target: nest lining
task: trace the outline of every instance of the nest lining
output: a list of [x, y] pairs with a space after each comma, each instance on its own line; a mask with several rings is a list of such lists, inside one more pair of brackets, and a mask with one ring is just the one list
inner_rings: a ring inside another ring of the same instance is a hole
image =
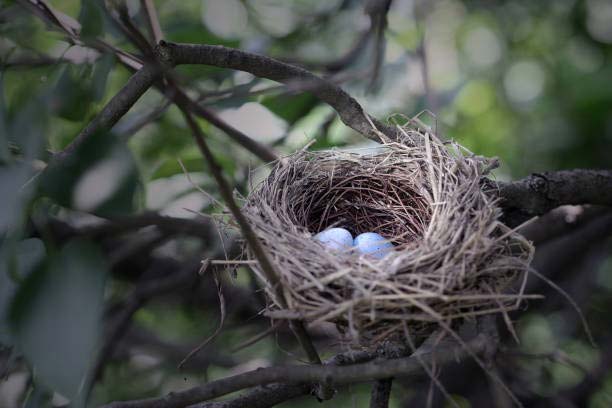
[[[498, 221], [501, 212], [495, 201], [482, 191], [480, 182], [490, 164], [487, 159], [476, 157], [455, 143], [442, 144], [434, 135], [419, 129], [401, 128], [407, 143], [384, 143], [373, 153], [358, 153], [333, 150], [316, 152], [300, 151], [277, 162], [267, 178], [252, 190], [242, 209], [267, 252], [280, 279], [284, 301], [279, 301], [256, 262], [253, 269], [264, 282], [269, 301], [267, 313], [272, 318], [305, 320], [309, 322], [333, 322], [351, 341], [365, 344], [399, 336], [409, 328], [411, 335], [422, 336], [429, 334], [441, 322], [451, 324], [477, 315], [508, 311], [517, 308], [524, 296], [522, 288], [534, 248], [524, 238]], [[349, 252], [338, 253], [328, 250], [312, 236], [328, 227], [344, 227], [355, 235], [367, 231], [377, 232], [396, 245], [393, 253], [379, 260]]]

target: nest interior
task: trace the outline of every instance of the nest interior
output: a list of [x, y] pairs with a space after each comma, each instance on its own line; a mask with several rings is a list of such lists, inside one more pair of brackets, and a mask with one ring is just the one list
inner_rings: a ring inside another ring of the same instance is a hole
[[[456, 144], [440, 142], [434, 135], [419, 129], [399, 128], [406, 137], [406, 143], [386, 143], [371, 151], [300, 151], [276, 163], [268, 177], [253, 189], [242, 209], [268, 254], [279, 278], [283, 300], [266, 279], [256, 262], [253, 269], [264, 282], [269, 301], [267, 314], [275, 319], [303, 319], [309, 322], [333, 322], [352, 342], [371, 343], [408, 333], [412, 336], [426, 336], [442, 322], [445, 326], [476, 315], [508, 311], [517, 308], [524, 297], [524, 283], [533, 248], [524, 238], [499, 222], [500, 211], [494, 200], [482, 190], [480, 182], [490, 164], [488, 160], [475, 156]], [[354, 234], [371, 231], [379, 233], [395, 245], [395, 251], [380, 260], [347, 252], [331, 252], [312, 237], [328, 227], [345, 227]]]

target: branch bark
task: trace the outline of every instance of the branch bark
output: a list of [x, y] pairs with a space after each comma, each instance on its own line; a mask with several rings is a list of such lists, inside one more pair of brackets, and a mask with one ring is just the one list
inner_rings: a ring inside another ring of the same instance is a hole
[[[373, 140], [380, 141], [380, 137], [376, 129], [394, 141], [399, 138], [394, 127], [387, 125], [368, 115], [357, 101], [338, 86], [327, 81], [302, 68], [295, 66], [264, 56], [221, 46], [189, 44], [180, 44], [162, 41], [159, 46], [175, 65], [188, 64], [203, 64], [248, 72], [256, 76], [269, 79], [289, 85], [298, 81], [302, 84], [308, 84], [307, 90], [336, 110], [344, 123], [356, 131]], [[371, 127], [370, 120], [376, 128]]]
[[153, 84], [156, 79], [158, 79], [162, 71], [161, 67], [152, 64], [150, 65], [145, 65], [132, 76], [121, 90], [106, 104], [102, 110], [80, 133], [65, 149], [53, 156], [56, 161], [61, 161], [71, 154], [81, 143], [95, 133], [110, 130], [117, 122], [122, 117], [123, 117], [134, 104]]
[[278, 160], [278, 156], [273, 149], [256, 141], [221, 119], [217, 114], [195, 102], [179, 89], [175, 87], [175, 91], [171, 97], [176, 104], [182, 104], [192, 112], [227, 134], [230, 138], [265, 162], [270, 162]]
[[[221, 168], [216, 161], [206, 142], [202, 131], [193, 118], [187, 106], [179, 105], [183, 113], [187, 123], [202, 154], [207, 163], [209, 169], [216, 181], [221, 195], [240, 228], [241, 232], [258, 261], [261, 268], [265, 275], [269, 285], [273, 288], [277, 301], [284, 306], [285, 298], [280, 285], [280, 281], [275, 269], [246, 218], [242, 213], [240, 208], [234, 200], [232, 190], [223, 176]], [[319, 355], [311, 341], [306, 330], [300, 321], [291, 321], [290, 325], [298, 341], [305, 352], [310, 362], [316, 364], [321, 364], [321, 360]]]
[[299, 384], [295, 385], [279, 384], [272, 384], [258, 387], [234, 399], [227, 401], [204, 402], [190, 406], [189, 408], [265, 408], [272, 407], [280, 403], [302, 396], [307, 395], [311, 392], [312, 388], [310, 384]]
[[[382, 361], [377, 360], [366, 363], [343, 366], [321, 365], [280, 366], [267, 368], [262, 368], [237, 375], [210, 382], [205, 385], [178, 392], [171, 393], [163, 397], [132, 401], [116, 402], [104, 406], [104, 408], [177, 408], [187, 406], [228, 394], [239, 390], [256, 386], [282, 382], [290, 384], [313, 383], [317, 382], [328, 383], [332, 382], [339, 385], [407, 375], [420, 372], [422, 368], [422, 362], [428, 364], [435, 360], [438, 366], [470, 355], [464, 348], [449, 347], [445, 349], [438, 350], [433, 354], [421, 355], [419, 359], [412, 357], [386, 360]], [[467, 343], [471, 353], [478, 354], [485, 350], [487, 337], [482, 334]]]
[[511, 226], [516, 226], [534, 216], [540, 215], [562, 205], [590, 204], [612, 206], [612, 170], [591, 170], [577, 169], [552, 172], [536, 173], [517, 181], [506, 183], [498, 182], [493, 187], [501, 199], [501, 205], [504, 210], [504, 215], [506, 223]]

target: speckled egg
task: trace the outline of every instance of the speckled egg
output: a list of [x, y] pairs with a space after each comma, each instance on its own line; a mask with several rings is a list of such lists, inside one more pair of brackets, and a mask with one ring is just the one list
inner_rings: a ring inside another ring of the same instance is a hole
[[328, 248], [332, 250], [339, 251], [346, 251], [350, 249], [353, 245], [353, 238], [351, 233], [347, 230], [343, 228], [330, 228], [315, 235], [314, 239], [320, 242]]
[[359, 235], [354, 239], [353, 245], [359, 254], [367, 255], [380, 260], [393, 251], [394, 245], [388, 241], [378, 233], [367, 232]]

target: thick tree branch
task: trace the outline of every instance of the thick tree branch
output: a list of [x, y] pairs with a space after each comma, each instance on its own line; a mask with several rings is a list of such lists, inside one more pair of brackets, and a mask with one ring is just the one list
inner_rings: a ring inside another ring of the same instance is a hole
[[41, 223], [40, 228], [48, 229], [54, 239], [64, 241], [76, 236], [84, 237], [99, 240], [136, 231], [142, 228], [153, 226], [168, 236], [183, 234], [201, 238], [205, 240], [209, 240], [216, 235], [216, 226], [208, 218], [195, 218], [191, 219], [174, 217], [159, 214], [155, 212], [146, 212], [127, 216], [116, 216], [99, 223], [77, 227], [64, 222], [57, 218], [50, 218]]
[[162, 41], [159, 45], [160, 49], [177, 65], [184, 64], [200, 64], [209, 65], [248, 72], [256, 76], [291, 85], [292, 82], [298, 81], [302, 84], [308, 84], [307, 89], [321, 100], [336, 110], [344, 123], [356, 131], [373, 140], [380, 141], [380, 136], [370, 123], [374, 124], [378, 130], [391, 139], [397, 139], [397, 134], [394, 127], [387, 125], [368, 115], [357, 101], [338, 86], [327, 81], [302, 68], [285, 63], [268, 57], [221, 46], [170, 43]]
[[312, 388], [311, 384], [299, 384], [295, 385], [281, 384], [272, 384], [258, 387], [234, 399], [226, 401], [206, 402], [193, 405], [189, 408], [265, 408], [272, 407], [280, 403], [302, 396], [307, 395], [311, 392]]
[[[318, 365], [282, 366], [258, 369], [234, 376], [210, 382], [205, 385], [169, 394], [164, 397], [122, 402], [115, 402], [105, 406], [105, 408], [179, 408], [215, 398], [239, 390], [256, 386], [282, 382], [292, 384], [320, 382], [327, 383], [331, 381], [339, 385], [413, 374], [421, 371], [423, 362], [429, 364], [435, 360], [437, 365], [441, 365], [470, 355], [463, 347], [451, 347], [437, 350], [433, 353], [421, 355], [419, 359], [413, 357], [385, 360], [344, 366]], [[481, 334], [467, 343], [471, 353], [479, 354], [486, 348], [487, 337]]]
[[500, 198], [506, 223], [511, 226], [515, 226], [534, 216], [541, 215], [561, 205], [587, 204], [612, 206], [612, 170], [588, 170], [578, 169], [552, 172], [536, 173], [517, 181], [507, 183], [499, 182], [493, 186]]
[[106, 222], [99, 225], [86, 226], [79, 229], [77, 234], [96, 238], [128, 232], [149, 226], [156, 226], [158, 229], [167, 234], [182, 234], [200, 237], [203, 239], [210, 239], [215, 236], [216, 225], [208, 219], [202, 217], [191, 219], [166, 216], [153, 212], [149, 212], [130, 216], [117, 216], [110, 219]]
[[110, 130], [117, 121], [127, 113], [127, 112], [134, 104], [152, 85], [162, 72], [161, 67], [155, 64], [145, 65], [133, 75], [122, 89], [106, 104], [102, 110], [80, 133], [65, 149], [57, 153], [54, 158], [59, 161], [71, 154], [81, 143], [95, 133]]

